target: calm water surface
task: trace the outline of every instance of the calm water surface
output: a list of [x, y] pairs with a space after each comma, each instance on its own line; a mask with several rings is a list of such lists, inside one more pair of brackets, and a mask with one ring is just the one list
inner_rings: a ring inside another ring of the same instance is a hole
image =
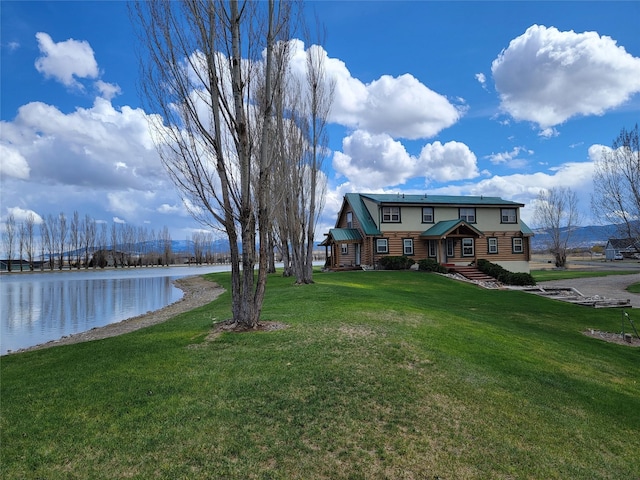
[[173, 285], [173, 280], [181, 277], [228, 270], [226, 266], [218, 267], [182, 267], [75, 271], [4, 274], [0, 276], [0, 354], [36, 345], [113, 323], [164, 307], [180, 299], [184, 293]]

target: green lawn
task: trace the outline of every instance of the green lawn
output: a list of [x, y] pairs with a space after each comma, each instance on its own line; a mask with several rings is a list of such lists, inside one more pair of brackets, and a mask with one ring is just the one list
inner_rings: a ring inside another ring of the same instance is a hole
[[559, 270], [532, 270], [531, 274], [537, 282], [571, 279], [577, 278], [598, 277], [613, 275], [626, 275], [639, 273], [639, 270]]
[[628, 291], [634, 293], [640, 293], [640, 283], [634, 283], [636, 284], [629, 285], [627, 288]]
[[[280, 331], [222, 335], [206, 340], [212, 321], [229, 318], [229, 293], [212, 303], [156, 326], [116, 338], [6, 356], [1, 360], [1, 475], [3, 479], [219, 479], [581, 479], [640, 479], [640, 349], [606, 343], [581, 334], [586, 328], [619, 331], [620, 311], [584, 308], [516, 291], [485, 290], [434, 274], [374, 271], [316, 274], [314, 285], [298, 286], [276, 275], [270, 277], [262, 319], [287, 323], [290, 327]], [[228, 287], [227, 274], [210, 276]]]

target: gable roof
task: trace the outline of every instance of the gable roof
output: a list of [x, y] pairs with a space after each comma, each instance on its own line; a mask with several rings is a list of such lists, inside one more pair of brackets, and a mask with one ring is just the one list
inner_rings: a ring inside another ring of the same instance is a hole
[[382, 233], [377, 226], [363, 202], [360, 194], [356, 193], [348, 193], [344, 196], [351, 207], [365, 235], [370, 236], [381, 235]]
[[358, 242], [362, 241], [362, 237], [357, 229], [349, 228], [333, 228], [335, 229], [330, 229], [329, 234], [336, 242]]
[[622, 239], [609, 239], [608, 242], [607, 247], [611, 246], [612, 248], [617, 250], [632, 249], [640, 250], [640, 239], [628, 238]]
[[421, 237], [434, 238], [443, 238], [460, 226], [467, 228], [478, 236], [483, 236], [483, 233], [462, 219], [453, 219], [455, 220], [440, 221], [421, 234]]
[[505, 200], [499, 197], [477, 196], [460, 196], [438, 195], [420, 194], [422, 195], [404, 194], [366, 194], [346, 194], [365, 197], [370, 200], [379, 204], [402, 204], [425, 205], [440, 205], [463, 206], [493, 206], [518, 207], [524, 207], [524, 204]]

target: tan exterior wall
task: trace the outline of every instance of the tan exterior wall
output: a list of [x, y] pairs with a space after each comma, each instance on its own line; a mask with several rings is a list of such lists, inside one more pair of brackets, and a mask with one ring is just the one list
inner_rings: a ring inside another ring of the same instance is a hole
[[[382, 222], [381, 219], [382, 214], [377, 204], [365, 201], [373, 219], [379, 222], [379, 227], [382, 232], [407, 231], [418, 231], [422, 232], [426, 230], [436, 223], [442, 221], [459, 219], [459, 207], [434, 206], [434, 223], [422, 223], [422, 206], [400, 206], [400, 214], [401, 222]], [[490, 207], [482, 208], [476, 207], [476, 222], [474, 226], [483, 231], [487, 230], [504, 232], [513, 230], [519, 223], [501, 223], [501, 207]]]

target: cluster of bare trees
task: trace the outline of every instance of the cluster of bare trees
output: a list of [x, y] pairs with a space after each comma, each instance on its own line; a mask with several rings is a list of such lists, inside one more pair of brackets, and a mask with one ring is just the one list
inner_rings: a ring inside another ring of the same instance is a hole
[[592, 199], [592, 209], [595, 215], [606, 223], [619, 225], [619, 237], [640, 239], [640, 135], [637, 123], [634, 128], [630, 130], [623, 128], [618, 136], [613, 142], [611, 148], [603, 148], [602, 154], [599, 160], [595, 162], [595, 167], [593, 180], [594, 188]]
[[315, 225], [323, 204], [324, 178], [321, 168], [326, 149], [326, 121], [333, 93], [332, 83], [326, 78], [321, 48], [307, 49], [306, 75], [297, 76], [291, 65], [292, 34], [296, 26], [298, 2], [270, 0], [266, 2], [203, 0], [138, 2], [133, 5], [132, 18], [138, 28], [140, 43], [144, 48], [141, 57], [141, 88], [148, 111], [158, 114], [151, 118], [155, 141], [164, 165], [196, 220], [207, 226], [222, 230], [229, 241], [232, 273], [232, 320], [243, 328], [253, 328], [259, 321], [274, 246], [281, 251], [287, 274], [294, 275], [297, 283], [310, 283], [312, 279], [312, 256]]
[[[595, 160], [591, 204], [594, 217], [604, 224], [618, 225], [618, 235], [625, 238], [640, 239], [640, 136], [637, 124], [631, 131], [623, 128], [610, 147], [604, 147], [600, 158]], [[565, 267], [567, 258], [567, 253], [573, 231], [580, 222], [577, 194], [567, 187], [555, 187], [540, 192], [536, 202], [534, 217], [538, 227], [550, 234], [549, 249], [554, 256], [556, 267]]]
[[128, 224], [112, 223], [110, 227], [104, 222], [98, 222], [87, 214], [83, 217], [75, 210], [70, 220], [63, 212], [57, 215], [50, 214], [38, 223], [33, 213], [29, 213], [23, 222], [17, 223], [14, 215], [10, 214], [4, 224], [3, 239], [3, 247], [8, 259], [8, 271], [12, 270], [12, 260], [18, 259], [20, 271], [24, 268], [34, 270], [36, 263], [40, 269], [93, 268], [109, 266], [120, 267], [167, 265], [173, 263], [172, 238], [166, 226], [157, 233], [144, 227], [136, 227]]

